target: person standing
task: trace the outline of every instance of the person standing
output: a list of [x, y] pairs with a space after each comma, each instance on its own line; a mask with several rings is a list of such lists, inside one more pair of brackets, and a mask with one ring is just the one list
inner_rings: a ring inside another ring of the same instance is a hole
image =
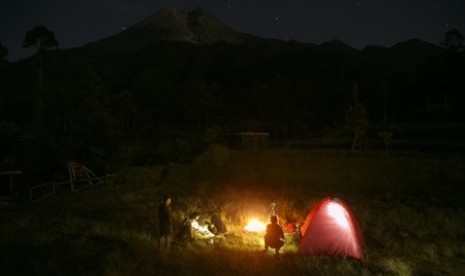
[[165, 195], [162, 201], [159, 206], [158, 211], [159, 227], [159, 231], [158, 248], [159, 250], [162, 242], [163, 237], [165, 241], [165, 249], [167, 250], [168, 248], [171, 231], [172, 226], [171, 225], [171, 211], [170, 207], [171, 201], [171, 197]]

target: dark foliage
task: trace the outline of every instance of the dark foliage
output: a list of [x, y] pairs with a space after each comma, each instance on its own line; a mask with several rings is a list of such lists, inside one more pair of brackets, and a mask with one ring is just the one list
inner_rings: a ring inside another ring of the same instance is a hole
[[[352, 103], [353, 86], [357, 84], [360, 102], [365, 108], [371, 125], [405, 122], [460, 122], [464, 112], [465, 62], [463, 53], [446, 49], [416, 40], [407, 41], [388, 48], [371, 46], [359, 51], [337, 41], [316, 45], [248, 37], [242, 43], [219, 42], [208, 44], [196, 44], [180, 41], [154, 41], [146, 47], [123, 50], [104, 47], [109, 40], [75, 49], [47, 51], [41, 55], [43, 75], [41, 91], [42, 107], [37, 115], [37, 55], [2, 67], [0, 93], [0, 145], [2, 149], [1, 167], [18, 167], [30, 170], [45, 179], [49, 178], [68, 160], [82, 161], [99, 172], [113, 170], [118, 166], [176, 161], [188, 162], [211, 142], [220, 142], [221, 138], [215, 140], [207, 139], [205, 133], [214, 129], [223, 134], [233, 131], [268, 131], [274, 139], [304, 139], [329, 130], [345, 131], [344, 116]], [[41, 116], [42, 122], [37, 130], [36, 116]], [[124, 39], [129, 34], [122, 32]]]
[[1, 43], [0, 44], [0, 62], [3, 62], [6, 57], [8, 53], [8, 49]]
[[45, 26], [40, 25], [33, 28], [27, 32], [23, 42], [23, 47], [29, 47], [36, 46], [39, 51], [45, 50], [53, 48], [58, 47], [58, 42], [55, 38], [54, 33]]

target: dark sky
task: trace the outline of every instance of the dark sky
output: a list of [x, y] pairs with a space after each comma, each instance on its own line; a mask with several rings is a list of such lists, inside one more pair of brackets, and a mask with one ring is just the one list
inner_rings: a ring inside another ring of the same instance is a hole
[[34, 50], [21, 47], [26, 32], [37, 25], [45, 25], [54, 33], [62, 48], [78, 47], [114, 34], [132, 25], [162, 8], [175, 7], [187, 11], [200, 5], [229, 26], [239, 31], [269, 38], [290, 39], [317, 44], [334, 39], [339, 39], [352, 46], [360, 49], [367, 45], [391, 46], [405, 40], [416, 38], [438, 44], [448, 29], [455, 28], [465, 35], [465, 0], [289, 0], [177, 0], [171, 1], [139, 0], [2, 0], [0, 6], [0, 42], [9, 49], [8, 60], [13, 61], [32, 54]]

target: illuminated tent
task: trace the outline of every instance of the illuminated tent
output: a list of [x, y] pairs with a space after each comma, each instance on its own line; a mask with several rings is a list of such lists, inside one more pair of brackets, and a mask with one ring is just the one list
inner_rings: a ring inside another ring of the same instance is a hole
[[302, 227], [302, 239], [298, 251], [302, 255], [327, 255], [353, 258], [362, 262], [363, 258], [362, 250], [363, 238], [360, 229], [353, 215], [345, 203], [341, 199], [327, 197], [318, 202], [312, 209], [308, 215]]

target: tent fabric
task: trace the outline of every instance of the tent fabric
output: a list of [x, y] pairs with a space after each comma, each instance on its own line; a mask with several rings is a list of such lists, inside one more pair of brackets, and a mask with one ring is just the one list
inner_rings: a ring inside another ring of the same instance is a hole
[[357, 222], [354, 216], [346, 204], [342, 200], [334, 198], [327, 197], [318, 202], [312, 209], [308, 215], [301, 229], [302, 237], [299, 247], [298, 252], [304, 255], [326, 255], [353, 258], [363, 262], [363, 251], [362, 253], [363, 238]]

